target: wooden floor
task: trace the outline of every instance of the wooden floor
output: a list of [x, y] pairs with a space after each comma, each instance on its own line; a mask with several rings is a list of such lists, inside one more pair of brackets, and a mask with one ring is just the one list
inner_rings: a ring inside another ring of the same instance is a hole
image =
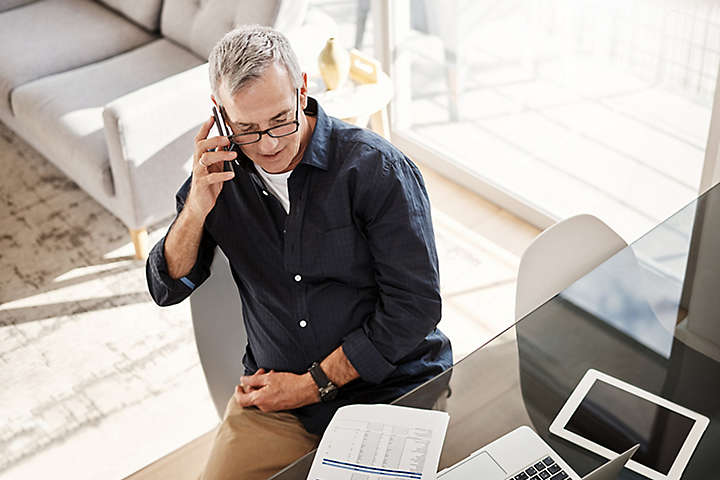
[[451, 339], [455, 363], [514, 323], [515, 288], [518, 264], [523, 251], [539, 233], [538, 229], [476, 194], [458, 185], [423, 165], [419, 165], [423, 173], [431, 203], [436, 236], [447, 234], [452, 225], [453, 235], [460, 235], [466, 240], [467, 250], [476, 251], [473, 264], [461, 265], [468, 262], [464, 257], [453, 264], [453, 259], [446, 256], [440, 258], [441, 288], [443, 303], [443, 317], [438, 327]]
[[430, 199], [433, 212], [438, 211], [445, 213], [479, 236], [505, 250], [518, 259], [533, 239], [540, 233], [539, 229], [465, 188], [448, 179], [424, 165], [418, 164], [423, 174]]
[[159, 480], [163, 479], [184, 480], [197, 480], [204, 466], [212, 445], [212, 441], [215, 435], [215, 429], [195, 439], [184, 446], [151, 464], [139, 471], [129, 476], [124, 480]]

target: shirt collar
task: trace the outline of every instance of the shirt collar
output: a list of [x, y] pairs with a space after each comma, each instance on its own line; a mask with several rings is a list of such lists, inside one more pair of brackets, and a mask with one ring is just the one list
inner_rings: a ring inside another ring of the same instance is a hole
[[305, 113], [316, 117], [316, 124], [312, 134], [311, 138], [300, 163], [313, 166], [324, 170], [328, 170], [328, 165], [329, 157], [328, 153], [330, 138], [332, 131], [332, 119], [327, 115], [319, 104], [316, 99], [308, 96], [308, 104], [304, 111]]

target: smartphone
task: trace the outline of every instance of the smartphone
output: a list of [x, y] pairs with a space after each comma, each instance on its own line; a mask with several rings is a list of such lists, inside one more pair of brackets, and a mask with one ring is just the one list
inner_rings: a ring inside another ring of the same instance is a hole
[[[228, 136], [229, 132], [226, 133], [217, 110], [216, 106], [212, 106], [212, 110], [215, 124], [216, 128], [220, 135], [224, 136]], [[237, 152], [239, 153], [233, 161], [224, 161], [224, 171], [228, 171], [232, 170], [236, 174], [233, 164], [240, 166], [238, 159], [241, 152]], [[231, 148], [223, 147], [222, 150], [234, 150], [233, 145], [229, 147]]]

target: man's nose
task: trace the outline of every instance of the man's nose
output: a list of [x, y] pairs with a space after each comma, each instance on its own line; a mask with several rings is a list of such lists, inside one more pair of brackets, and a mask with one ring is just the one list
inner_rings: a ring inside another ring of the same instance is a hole
[[267, 154], [267, 155], [275, 153], [279, 140], [276, 138], [274, 138], [267, 134], [263, 134], [261, 139], [259, 143], [259, 149], [261, 154]]

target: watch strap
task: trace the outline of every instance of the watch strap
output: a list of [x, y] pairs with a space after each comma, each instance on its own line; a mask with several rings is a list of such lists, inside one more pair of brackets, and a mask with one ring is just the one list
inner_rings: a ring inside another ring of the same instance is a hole
[[311, 366], [309, 370], [308, 370], [319, 389], [327, 387], [329, 383], [332, 383], [320, 366], [319, 362], [314, 362]]
[[314, 362], [308, 370], [317, 386], [321, 401], [326, 402], [324, 401], [332, 400], [337, 394], [337, 387], [327, 376], [320, 366], [318, 362]]

